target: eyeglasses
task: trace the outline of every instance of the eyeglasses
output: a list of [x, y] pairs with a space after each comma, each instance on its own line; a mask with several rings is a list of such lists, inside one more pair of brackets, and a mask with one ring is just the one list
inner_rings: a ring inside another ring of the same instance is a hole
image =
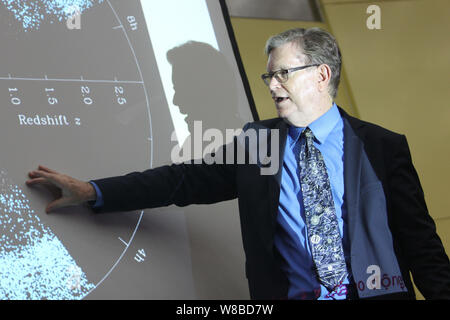
[[262, 75], [261, 76], [262, 79], [267, 86], [269, 86], [272, 78], [273, 76], [280, 83], [284, 83], [288, 80], [288, 76], [290, 73], [304, 69], [315, 66], [319, 66], [321, 64], [311, 64], [313, 65], [309, 65], [287, 69], [283, 69], [273, 72], [266, 73]]

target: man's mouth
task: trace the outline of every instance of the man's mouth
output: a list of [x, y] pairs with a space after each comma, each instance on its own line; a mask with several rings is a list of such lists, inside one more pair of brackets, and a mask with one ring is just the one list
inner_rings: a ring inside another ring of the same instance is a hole
[[273, 97], [274, 101], [278, 104], [286, 101], [289, 100], [289, 97]]

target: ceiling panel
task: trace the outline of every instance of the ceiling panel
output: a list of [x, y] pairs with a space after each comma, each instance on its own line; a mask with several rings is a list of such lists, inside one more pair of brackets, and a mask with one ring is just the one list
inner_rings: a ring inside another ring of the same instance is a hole
[[305, 21], [322, 21], [317, 5], [315, 0], [226, 0], [227, 5], [229, 10], [230, 16], [235, 17], [257, 18], [272, 19], [281, 19]]

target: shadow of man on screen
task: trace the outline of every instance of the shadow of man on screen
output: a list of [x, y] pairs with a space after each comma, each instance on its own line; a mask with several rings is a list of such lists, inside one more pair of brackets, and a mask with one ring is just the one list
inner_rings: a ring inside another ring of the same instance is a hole
[[[191, 134], [183, 144], [182, 149], [189, 149], [189, 145], [197, 143], [199, 138], [194, 131], [194, 121], [201, 121], [203, 134], [207, 129], [218, 129], [222, 135], [224, 144], [226, 136], [226, 129], [241, 129], [243, 120], [238, 115], [237, 80], [232, 68], [223, 54], [208, 44], [200, 42], [191, 41], [168, 51], [167, 58], [173, 69], [172, 78], [175, 93], [173, 99], [173, 104], [179, 107], [181, 113], [187, 115], [185, 119]], [[248, 296], [247, 282], [243, 276], [244, 262], [241, 240], [238, 215], [229, 214], [236, 211], [236, 202], [226, 201], [219, 204], [211, 204], [207, 206], [195, 205], [184, 208], [187, 228], [190, 240], [192, 269], [196, 289], [200, 298], [210, 297], [223, 298], [229, 298], [228, 294], [238, 292], [239, 296]], [[194, 151], [189, 159], [194, 158], [198, 159]], [[202, 149], [207, 153], [204, 147], [210, 143], [205, 141]], [[217, 288], [221, 288], [219, 294]]]
[[167, 52], [167, 58], [172, 67], [172, 80], [175, 93], [173, 99], [173, 104], [179, 107], [182, 114], [186, 114], [185, 120], [192, 137], [194, 130], [194, 121], [201, 121], [203, 133], [206, 129], [214, 128], [220, 130], [225, 138], [225, 130], [241, 128], [238, 115], [236, 79], [232, 69], [224, 55], [207, 43], [190, 41]]

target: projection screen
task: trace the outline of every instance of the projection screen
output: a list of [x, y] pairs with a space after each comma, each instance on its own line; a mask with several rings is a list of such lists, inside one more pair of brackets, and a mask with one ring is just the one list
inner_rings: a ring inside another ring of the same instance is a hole
[[224, 2], [211, 0], [99, 0], [95, 1], [81, 0], [14, 1], [0, 0], [0, 90], [1, 94], [0, 153], [0, 299], [244, 299], [249, 298], [236, 200], [211, 205], [171, 206], [143, 211], [94, 214], [89, 207], [70, 207], [51, 214], [45, 214], [45, 206], [54, 197], [43, 188], [26, 187], [27, 173], [41, 164], [84, 181], [153, 168], [173, 162], [173, 151], [192, 142], [193, 130], [240, 128], [257, 117], [233, 38]]

